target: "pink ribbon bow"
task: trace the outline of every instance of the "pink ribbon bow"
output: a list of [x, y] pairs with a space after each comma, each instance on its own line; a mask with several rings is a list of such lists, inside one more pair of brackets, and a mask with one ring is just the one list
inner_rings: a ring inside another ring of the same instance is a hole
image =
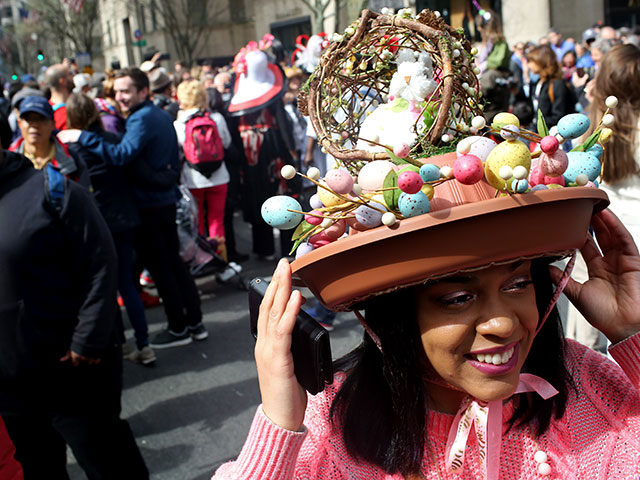
[[[448, 437], [446, 453], [446, 464], [448, 471], [455, 473], [462, 473], [463, 469], [465, 451], [469, 434], [473, 426], [475, 432], [486, 480], [498, 480], [500, 451], [502, 435], [502, 399], [486, 403], [477, 401], [469, 397], [462, 404], [455, 418]], [[545, 399], [551, 398], [559, 392], [546, 380], [531, 374], [521, 373], [515, 393], [535, 392]]]

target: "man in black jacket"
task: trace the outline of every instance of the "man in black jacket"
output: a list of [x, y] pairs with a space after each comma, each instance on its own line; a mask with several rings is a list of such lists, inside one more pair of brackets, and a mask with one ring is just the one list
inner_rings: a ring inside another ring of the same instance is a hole
[[88, 191], [49, 166], [42, 171], [35, 170], [23, 155], [0, 150], [0, 297], [0, 411], [16, 450], [16, 458], [23, 466], [25, 479], [68, 479], [66, 471], [66, 444], [70, 446], [89, 479], [129, 478], [147, 479], [148, 472], [126, 421], [120, 419], [120, 398], [122, 385], [121, 354], [115, 331], [116, 257], [108, 229]]

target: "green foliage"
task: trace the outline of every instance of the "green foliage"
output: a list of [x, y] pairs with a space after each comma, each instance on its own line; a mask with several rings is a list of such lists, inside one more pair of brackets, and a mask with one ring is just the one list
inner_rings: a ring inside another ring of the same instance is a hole
[[549, 130], [543, 115], [540, 109], [538, 109], [537, 116], [538, 120], [537, 121], [537, 126], [538, 134], [542, 137], [548, 136], [549, 134]]
[[388, 208], [392, 209], [396, 209], [398, 204], [398, 200], [401, 192], [397, 186], [397, 179], [398, 177], [396, 172], [393, 170], [389, 172], [385, 178], [383, 185], [384, 190], [383, 194], [384, 200]]

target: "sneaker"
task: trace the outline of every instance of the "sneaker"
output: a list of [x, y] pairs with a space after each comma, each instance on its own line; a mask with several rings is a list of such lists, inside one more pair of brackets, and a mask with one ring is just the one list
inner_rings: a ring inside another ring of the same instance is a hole
[[147, 287], [154, 287], [155, 283], [149, 272], [145, 269], [141, 274], [139, 280], [141, 285]]
[[129, 343], [124, 343], [122, 346], [122, 354], [123, 358], [128, 359], [137, 352], [136, 348], [134, 347]]
[[188, 331], [192, 339], [200, 341], [208, 338], [208, 333], [203, 323], [201, 322], [196, 325], [188, 327]]
[[139, 363], [143, 365], [149, 365], [156, 362], [156, 357], [155, 353], [151, 347], [147, 345], [142, 348], [141, 350], [137, 351], [137, 355], [136, 360]]
[[230, 262], [227, 266], [223, 272], [219, 273], [216, 277], [219, 281], [223, 283], [228, 281], [236, 275], [242, 271], [242, 267], [234, 262]]
[[175, 333], [168, 329], [156, 334], [148, 346], [159, 349], [172, 347], [186, 345], [192, 342], [192, 339], [187, 328], [182, 333]]
[[145, 308], [151, 308], [157, 306], [161, 303], [160, 297], [152, 295], [147, 292], [143, 290], [142, 290], [140, 294], [140, 297], [142, 301]]

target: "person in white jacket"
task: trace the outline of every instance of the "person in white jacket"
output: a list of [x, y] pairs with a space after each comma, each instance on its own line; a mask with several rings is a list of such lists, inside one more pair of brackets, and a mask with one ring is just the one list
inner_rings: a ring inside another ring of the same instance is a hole
[[[219, 242], [224, 241], [225, 236], [224, 227], [224, 209], [227, 192], [227, 185], [230, 179], [229, 173], [223, 161], [217, 170], [207, 176], [196, 169], [187, 161], [184, 161], [181, 172], [181, 183], [188, 188], [197, 202], [199, 219], [199, 228], [202, 235], [210, 239], [214, 239]], [[177, 94], [181, 109], [174, 124], [180, 147], [184, 146], [187, 121], [205, 111], [215, 123], [225, 151], [231, 145], [231, 137], [224, 118], [219, 112], [207, 112], [208, 100], [206, 90], [200, 82], [195, 80], [180, 83]]]

